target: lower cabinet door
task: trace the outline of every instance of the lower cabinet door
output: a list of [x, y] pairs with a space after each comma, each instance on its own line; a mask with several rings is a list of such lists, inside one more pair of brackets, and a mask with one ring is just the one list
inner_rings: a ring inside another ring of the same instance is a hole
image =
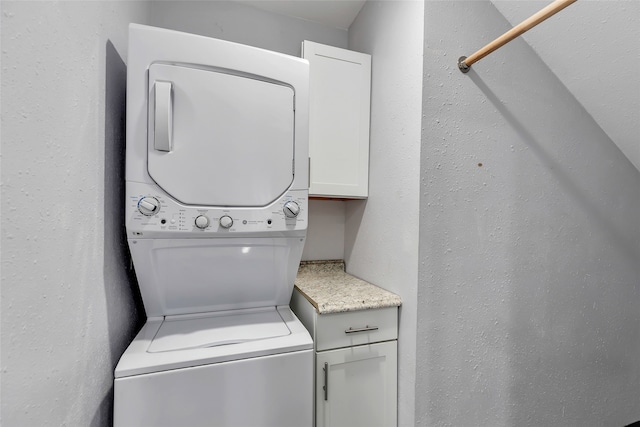
[[319, 352], [316, 359], [316, 427], [393, 427], [397, 425], [397, 340], [379, 343]]

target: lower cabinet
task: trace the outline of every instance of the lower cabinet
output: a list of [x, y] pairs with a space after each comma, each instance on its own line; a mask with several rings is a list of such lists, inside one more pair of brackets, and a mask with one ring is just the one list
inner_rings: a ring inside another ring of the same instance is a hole
[[315, 357], [315, 427], [395, 427], [397, 423], [397, 326], [398, 310], [396, 306], [334, 313], [318, 313], [315, 307], [295, 288], [291, 302], [291, 308], [308, 330], [314, 339]]
[[390, 427], [396, 425], [397, 401], [397, 340], [379, 343], [319, 352], [316, 353], [316, 427]]

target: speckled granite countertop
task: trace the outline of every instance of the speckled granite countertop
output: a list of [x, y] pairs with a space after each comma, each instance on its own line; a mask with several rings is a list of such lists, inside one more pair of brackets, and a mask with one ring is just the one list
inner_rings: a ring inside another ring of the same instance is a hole
[[400, 306], [402, 301], [399, 296], [367, 282], [345, 273], [344, 261], [339, 261], [302, 261], [298, 271], [295, 286], [316, 309], [319, 314], [335, 313], [377, 308]]

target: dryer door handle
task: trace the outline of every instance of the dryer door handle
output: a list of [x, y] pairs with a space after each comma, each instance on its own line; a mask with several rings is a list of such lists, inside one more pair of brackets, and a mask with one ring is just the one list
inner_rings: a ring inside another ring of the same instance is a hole
[[154, 128], [155, 137], [154, 138], [154, 148], [159, 151], [171, 152], [172, 146], [172, 124], [173, 120], [172, 113], [172, 83], [164, 81], [156, 81], [154, 85], [155, 87], [155, 105]]

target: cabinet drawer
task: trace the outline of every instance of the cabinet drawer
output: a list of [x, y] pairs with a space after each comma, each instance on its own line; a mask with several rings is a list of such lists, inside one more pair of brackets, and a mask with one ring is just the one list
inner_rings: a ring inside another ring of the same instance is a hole
[[317, 315], [315, 331], [316, 351], [367, 344], [396, 339], [397, 335], [397, 307], [389, 307], [380, 309], [372, 309], [348, 312]]

